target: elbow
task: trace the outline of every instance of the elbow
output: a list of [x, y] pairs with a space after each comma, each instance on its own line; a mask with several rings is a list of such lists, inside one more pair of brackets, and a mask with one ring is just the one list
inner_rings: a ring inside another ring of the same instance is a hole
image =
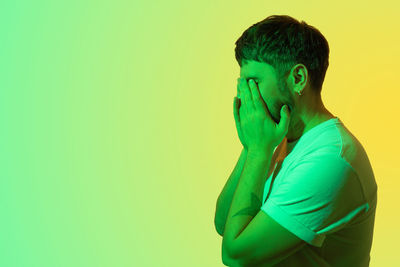
[[226, 247], [223, 243], [222, 248], [222, 261], [224, 265], [228, 266], [232, 266], [232, 260], [229, 256], [226, 249]]
[[237, 259], [231, 256], [228, 251], [227, 248], [226, 243], [225, 245], [223, 241], [222, 250], [222, 261], [224, 265], [234, 267], [240, 267], [247, 266], [245, 265]]

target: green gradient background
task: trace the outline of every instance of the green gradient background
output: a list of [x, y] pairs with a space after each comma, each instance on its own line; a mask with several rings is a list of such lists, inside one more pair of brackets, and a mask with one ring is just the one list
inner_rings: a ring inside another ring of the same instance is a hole
[[398, 2], [393, 0], [368, 3], [364, 1], [307, 2], [291, 1], [159, 1], [16, 1], [0, 2], [1, 37], [0, 48], [0, 143], [1, 152], [0, 185], [0, 266], [10, 267], [175, 266], [223, 266], [220, 252], [222, 238], [217, 234], [213, 224], [216, 200], [236, 162], [241, 150], [234, 123], [232, 108], [239, 68], [234, 57], [234, 42], [247, 27], [272, 14], [287, 14], [317, 27], [326, 37], [330, 46], [330, 63], [322, 92], [324, 102], [329, 110], [339, 117], [364, 145], [373, 166], [379, 189], [379, 199], [370, 266], [391, 266], [397, 259], [400, 218], [397, 204], [400, 172], [398, 152], [400, 148], [398, 65], [400, 61]]

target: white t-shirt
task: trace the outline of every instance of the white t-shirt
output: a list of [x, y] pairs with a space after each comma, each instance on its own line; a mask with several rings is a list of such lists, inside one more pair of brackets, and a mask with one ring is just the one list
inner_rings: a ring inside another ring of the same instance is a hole
[[[354, 267], [369, 266], [377, 199], [377, 186], [368, 157], [360, 142], [354, 137], [339, 118], [335, 117], [319, 124], [308, 131], [297, 140], [291, 152], [281, 161], [276, 163], [273, 171], [266, 181], [261, 209], [281, 225], [307, 243], [305, 246], [275, 266], [288, 266], [292, 267], [301, 266], [327, 266]], [[275, 167], [280, 164], [280, 171]]]

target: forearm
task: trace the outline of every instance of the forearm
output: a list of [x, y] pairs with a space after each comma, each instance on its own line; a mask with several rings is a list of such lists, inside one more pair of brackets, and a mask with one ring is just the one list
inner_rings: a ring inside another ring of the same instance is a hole
[[216, 204], [215, 219], [214, 218], [215, 225], [219, 233], [222, 235], [225, 225], [226, 219], [228, 215], [229, 209], [232, 203], [233, 195], [235, 191], [246, 160], [247, 154], [247, 149], [243, 148], [238, 160], [232, 172], [224, 186], [217, 200]]
[[226, 245], [233, 249], [235, 240], [240, 236], [240, 234], [260, 210], [264, 186], [266, 179], [266, 174], [272, 159], [273, 149], [268, 149], [267, 151], [257, 152], [249, 150], [246, 160], [243, 171], [240, 177], [227, 218], [223, 240], [223, 246]]

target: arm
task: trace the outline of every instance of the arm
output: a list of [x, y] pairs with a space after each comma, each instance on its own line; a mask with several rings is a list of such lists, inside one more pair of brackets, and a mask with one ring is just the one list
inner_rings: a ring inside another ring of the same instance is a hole
[[[215, 227], [219, 235], [223, 236], [225, 228], [226, 221], [228, 214], [233, 198], [234, 193], [236, 189], [241, 175], [243, 171], [244, 165], [247, 157], [248, 151], [247, 149], [243, 148], [237, 163], [229, 178], [224, 187], [217, 200], [216, 207], [215, 217], [214, 221]], [[274, 152], [272, 158], [272, 162], [274, 163], [280, 151], [281, 145], [279, 145]], [[270, 164], [268, 174], [264, 177], [267, 178], [271, 174], [272, 170], [272, 164]]]
[[[226, 250], [225, 261], [229, 259], [233, 256], [237, 257], [238, 252], [235, 245], [242, 232], [260, 210], [263, 191], [263, 184], [265, 181], [265, 174], [272, 160], [273, 150], [271, 149], [263, 153], [253, 153], [250, 151], [246, 160], [243, 172], [240, 177], [237, 189], [234, 193], [234, 197], [232, 201], [232, 205], [228, 213], [226, 224], [226, 230], [224, 233], [222, 245], [223, 246], [222, 250]], [[239, 252], [243, 254], [243, 250]]]
[[272, 156], [271, 150], [265, 154], [255, 153], [249, 151], [245, 165], [232, 201], [231, 207], [227, 218], [225, 230], [222, 243], [222, 259], [224, 264], [230, 266], [273, 266], [279, 262], [290, 256], [303, 247], [307, 243], [281, 225], [266, 213], [260, 209], [262, 194], [262, 186], [264, 182], [263, 174], [266, 168], [269, 164]]
[[228, 231], [224, 237], [224, 241], [230, 244], [233, 243], [248, 224], [259, 211], [261, 205], [263, 190], [263, 186], [265, 182], [265, 174], [272, 159], [273, 151], [271, 148], [269, 151], [260, 153], [258, 152], [255, 153], [249, 152], [245, 164], [244, 169], [239, 180], [238, 186], [235, 192], [234, 197], [232, 200], [231, 207], [228, 213], [227, 224]]
[[222, 236], [224, 231], [226, 219], [230, 208], [234, 193], [236, 189], [240, 176], [242, 172], [247, 155], [247, 149], [243, 148], [239, 158], [234, 169], [231, 174], [228, 180], [222, 190], [217, 200], [216, 207], [215, 217], [214, 221], [215, 227], [218, 233], [218, 234]]

